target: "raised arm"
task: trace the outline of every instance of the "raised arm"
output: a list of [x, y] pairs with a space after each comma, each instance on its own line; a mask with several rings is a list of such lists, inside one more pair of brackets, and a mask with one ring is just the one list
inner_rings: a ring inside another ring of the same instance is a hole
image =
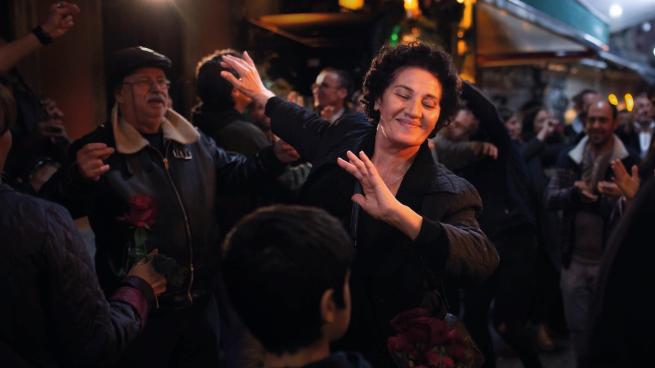
[[74, 24], [73, 16], [80, 12], [79, 7], [75, 4], [63, 1], [54, 3], [50, 6], [47, 20], [39, 26], [32, 32], [14, 41], [4, 44], [0, 44], [0, 75], [5, 74], [11, 70], [18, 62], [45, 44], [64, 35]]
[[[266, 106], [266, 113], [271, 119], [271, 126], [274, 133], [297, 149], [303, 159], [312, 162], [318, 159], [320, 143], [326, 133], [333, 132], [338, 135], [344, 132], [345, 127], [337, 125], [333, 127], [325, 120], [316, 114], [305, 109], [293, 103], [275, 97], [274, 93], [265, 87], [254, 63], [246, 51], [243, 59], [232, 57], [228, 55], [224, 56], [222, 63], [224, 67], [234, 69], [239, 76], [238, 80], [231, 72], [221, 72], [221, 76], [233, 84], [233, 86], [259, 103]], [[364, 117], [354, 117], [360, 120]]]
[[285, 147], [281, 143], [266, 147], [253, 156], [246, 156], [235, 152], [227, 151], [217, 146], [213, 140], [204, 135], [199, 139], [203, 140], [201, 147], [209, 151], [209, 153], [213, 158], [213, 162], [216, 169], [217, 177], [218, 190], [222, 193], [246, 192], [254, 188], [266, 188], [280, 175], [286, 166], [286, 163], [291, 162], [298, 157], [293, 157], [292, 152], [287, 152]]

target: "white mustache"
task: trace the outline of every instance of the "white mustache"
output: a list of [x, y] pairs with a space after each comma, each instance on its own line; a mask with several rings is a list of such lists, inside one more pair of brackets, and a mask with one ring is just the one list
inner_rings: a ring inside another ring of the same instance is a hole
[[165, 98], [162, 96], [158, 95], [154, 95], [147, 98], [147, 102], [160, 102], [165, 104], [166, 102]]

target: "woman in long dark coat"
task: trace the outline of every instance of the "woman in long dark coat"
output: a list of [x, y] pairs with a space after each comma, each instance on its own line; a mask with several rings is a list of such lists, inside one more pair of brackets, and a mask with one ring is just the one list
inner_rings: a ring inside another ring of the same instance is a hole
[[481, 209], [481, 200], [476, 190], [466, 181], [434, 162], [426, 140], [437, 126], [450, 119], [456, 110], [460, 81], [447, 54], [420, 43], [393, 47], [383, 48], [373, 61], [363, 84], [366, 112], [370, 121], [360, 114], [348, 114], [332, 125], [315, 114], [277, 97], [263, 85], [253, 61], [244, 53], [245, 60], [225, 57], [225, 64], [238, 72], [239, 80], [230, 73], [221, 74], [242, 91], [266, 106], [266, 114], [272, 118], [272, 131], [296, 148], [303, 158], [312, 163], [313, 169], [303, 191], [302, 203], [324, 208], [341, 220], [356, 241], [357, 252], [352, 271], [351, 283], [353, 306], [352, 324], [340, 347], [362, 352], [377, 367], [393, 367], [386, 346], [387, 338], [393, 334], [389, 322], [398, 313], [420, 305], [426, 291], [426, 274], [434, 275], [438, 280], [479, 281], [492, 274], [498, 263], [497, 252], [479, 227], [476, 216]]

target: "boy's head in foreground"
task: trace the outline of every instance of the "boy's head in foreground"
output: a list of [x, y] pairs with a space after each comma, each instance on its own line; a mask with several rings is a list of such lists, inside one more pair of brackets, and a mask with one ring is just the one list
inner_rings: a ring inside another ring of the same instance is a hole
[[273, 206], [260, 209], [247, 216], [231, 231], [226, 240], [223, 270], [227, 291], [232, 304], [247, 327], [268, 352], [276, 355], [293, 354], [303, 349], [336, 340], [346, 332], [350, 320], [351, 304], [348, 282], [349, 271], [353, 256], [353, 248], [349, 237], [339, 221], [321, 209], [297, 206]]

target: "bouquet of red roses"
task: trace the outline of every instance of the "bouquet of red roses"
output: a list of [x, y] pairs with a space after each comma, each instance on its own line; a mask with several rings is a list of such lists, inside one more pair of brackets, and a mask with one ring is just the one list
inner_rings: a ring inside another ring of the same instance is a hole
[[386, 344], [397, 366], [401, 368], [452, 368], [465, 366], [466, 344], [456, 328], [442, 319], [431, 316], [429, 310], [424, 308], [416, 308], [402, 312], [394, 317], [390, 324], [398, 334], [389, 338]]

